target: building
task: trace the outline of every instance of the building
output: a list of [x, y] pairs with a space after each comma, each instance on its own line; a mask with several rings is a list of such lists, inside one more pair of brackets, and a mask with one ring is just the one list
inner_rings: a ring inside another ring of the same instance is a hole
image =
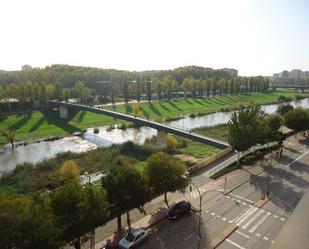
[[292, 79], [299, 79], [301, 77], [302, 71], [298, 69], [293, 69], [289, 74], [289, 78]]
[[32, 68], [32, 66], [27, 64], [23, 65], [22, 66], [22, 70], [24, 71], [33, 69]]
[[284, 78], [288, 78], [289, 76], [289, 71], [285, 70], [281, 73], [281, 77]]
[[222, 70], [226, 72], [232, 77], [237, 77], [238, 75], [238, 71], [235, 69], [223, 68]]

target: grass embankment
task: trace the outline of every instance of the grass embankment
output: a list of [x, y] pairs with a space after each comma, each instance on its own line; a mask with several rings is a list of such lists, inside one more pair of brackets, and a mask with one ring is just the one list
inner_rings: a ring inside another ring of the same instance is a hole
[[130, 142], [128, 142], [122, 145], [114, 145], [108, 148], [102, 148], [79, 154], [67, 153], [59, 155], [55, 158], [43, 161], [35, 165], [30, 163], [25, 163], [16, 167], [17, 168], [0, 178], [0, 191], [7, 191], [22, 194], [26, 194], [54, 189], [62, 184], [59, 173], [60, 168], [64, 161], [72, 159], [77, 163], [82, 174], [85, 172], [103, 172], [108, 170], [109, 168], [120, 165], [132, 165], [139, 168], [141, 167], [141, 163], [145, 161], [154, 151], [150, 146], [141, 146], [135, 145]]
[[[79, 112], [71, 112], [68, 120], [60, 119], [57, 112], [49, 112], [45, 113], [37, 112], [27, 115], [12, 115], [0, 118], [0, 128], [5, 130], [10, 127], [16, 130], [16, 140], [26, 140], [49, 136], [57, 136], [64, 135], [90, 127], [95, 127], [99, 126], [123, 123], [123, 121], [106, 116], [88, 112], [81, 111]], [[293, 98], [299, 93], [288, 91], [273, 91], [264, 94], [258, 93], [250, 95], [232, 96], [219, 96], [215, 98], [203, 99], [191, 99], [174, 101], [168, 102], [169, 101], [154, 102], [149, 105], [147, 102], [140, 105], [144, 116], [148, 116], [151, 120], [167, 120], [179, 118], [186, 114], [193, 114], [200, 115], [209, 113], [220, 110], [235, 109], [241, 104], [245, 105], [254, 102], [259, 104], [263, 104], [276, 102], [280, 95]], [[115, 111], [126, 112], [126, 107], [120, 104]], [[0, 145], [7, 142], [3, 136], [0, 136]], [[131, 105], [128, 109], [130, 114], [133, 109]]]
[[227, 142], [229, 133], [227, 124], [222, 124], [215, 126], [211, 127], [207, 127], [195, 129], [194, 128], [193, 132], [209, 137], [215, 138], [215, 139]]

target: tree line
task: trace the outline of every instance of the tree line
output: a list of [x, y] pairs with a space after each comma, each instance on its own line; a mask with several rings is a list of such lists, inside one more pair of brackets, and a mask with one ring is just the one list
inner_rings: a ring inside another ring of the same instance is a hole
[[[20, 107], [25, 109], [28, 106], [23, 103], [27, 102], [30, 109], [35, 107], [45, 108], [49, 99], [57, 99], [66, 101], [70, 98], [79, 98], [81, 103], [90, 103], [97, 104], [110, 102], [114, 105], [116, 101], [121, 100], [127, 103], [131, 99], [135, 99], [139, 102], [141, 99], [145, 99], [150, 103], [154, 98], [157, 100], [166, 99], [169, 101], [174, 98], [181, 97], [187, 97], [200, 98], [220, 95], [234, 95], [249, 94], [255, 92], [267, 92], [269, 87], [269, 82], [267, 78], [260, 77], [233, 77], [223, 70], [216, 70], [194, 66], [178, 68], [173, 70], [142, 72], [133, 72], [69, 66], [63, 65], [55, 65], [41, 69], [35, 69], [27, 71], [9, 72], [0, 74], [0, 99], [16, 98], [19, 102]], [[1, 104], [0, 108], [5, 109], [13, 108], [9, 103], [7, 108]]]
[[146, 161], [144, 170], [139, 169], [124, 161], [117, 167], [112, 167], [102, 179], [101, 185], [87, 184], [83, 186], [79, 183], [80, 174], [78, 166], [73, 160], [67, 161], [62, 165], [59, 175], [64, 184], [50, 193], [34, 193], [30, 196], [23, 196], [6, 193], [0, 193], [0, 247], [5, 249], [14, 248], [42, 248], [49, 249], [63, 248], [67, 242], [79, 249], [82, 243], [88, 240], [90, 234], [96, 227], [104, 225], [111, 217], [118, 216], [118, 230], [122, 230], [121, 213], [127, 213], [127, 225], [131, 227], [129, 213], [131, 209], [138, 208], [144, 213], [143, 205], [154, 196], [164, 194], [167, 206], [167, 192], [172, 192], [183, 189], [187, 186], [188, 181], [185, 177], [185, 167], [181, 160], [162, 152], [151, 155]]

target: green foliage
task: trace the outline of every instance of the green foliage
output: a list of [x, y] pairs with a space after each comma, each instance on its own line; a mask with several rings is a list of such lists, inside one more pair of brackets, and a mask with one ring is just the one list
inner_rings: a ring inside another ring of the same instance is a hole
[[180, 190], [185, 189], [188, 183], [187, 179], [183, 177], [186, 172], [186, 168], [183, 162], [177, 158], [174, 157], [162, 152], [151, 155], [147, 160], [145, 171], [150, 186], [156, 194], [161, 194], [169, 192], [175, 192], [176, 190]]
[[260, 107], [256, 105], [253, 105], [248, 108], [242, 108], [237, 112], [232, 113], [230, 121], [228, 122], [229, 134], [228, 141], [232, 148], [238, 151], [244, 151], [248, 149], [252, 146], [257, 143], [257, 139], [259, 135], [260, 130], [259, 129]]
[[70, 182], [56, 189], [56, 190], [51, 197], [51, 206], [54, 212], [58, 224], [63, 230], [63, 239], [68, 242], [75, 242], [80, 245], [80, 238], [96, 226], [103, 225], [106, 220], [108, 214], [107, 209], [106, 195], [104, 191], [96, 188], [90, 185], [84, 188], [79, 184], [75, 182]]
[[146, 179], [144, 177], [137, 169], [128, 165], [129, 166], [121, 166], [112, 168], [109, 172], [106, 177], [102, 178], [102, 186], [107, 189], [108, 197], [109, 202], [115, 205], [118, 209], [122, 210], [129, 209], [136, 207], [141, 206], [149, 199], [149, 190]]
[[303, 131], [309, 129], [309, 116], [308, 112], [301, 108], [296, 108], [292, 110], [291, 110], [284, 115], [285, 125], [289, 128], [294, 130], [297, 132]]
[[292, 105], [288, 104], [282, 104], [280, 105], [279, 105], [276, 111], [276, 113], [282, 116], [284, 115], [291, 110], [293, 110], [294, 109]]
[[61, 236], [61, 231], [56, 224], [55, 219], [49, 207], [42, 203], [29, 199], [31, 198], [0, 193], [0, 248], [7, 249], [15, 248], [24, 249], [30, 249], [34, 248], [43, 249], [59, 249], [62, 243]]

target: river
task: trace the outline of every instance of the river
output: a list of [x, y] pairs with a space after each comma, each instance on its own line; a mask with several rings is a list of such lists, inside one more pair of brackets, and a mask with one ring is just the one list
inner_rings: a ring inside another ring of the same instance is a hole
[[[147, 127], [121, 129], [116, 126], [112, 128], [105, 126], [107, 127], [99, 127], [99, 134], [94, 134], [93, 128], [88, 128], [83, 135], [67, 137], [53, 141], [44, 141], [37, 143], [33, 143], [23, 146], [24, 145], [19, 146], [12, 152], [9, 144], [5, 145], [3, 149], [0, 152], [0, 176], [3, 172], [12, 170], [19, 164], [26, 162], [36, 163], [42, 160], [54, 157], [59, 153], [68, 151], [78, 153], [84, 152], [101, 147], [107, 147], [113, 144], [120, 144], [128, 141], [132, 141], [139, 144], [143, 144], [147, 138], [149, 139], [157, 135], [157, 130]], [[217, 113], [208, 114], [203, 116], [191, 118], [187, 116], [176, 121], [166, 122], [167, 125], [185, 130], [189, 130], [202, 127], [208, 127], [226, 123], [229, 121], [232, 112], [215, 112]], [[295, 107], [302, 107], [308, 109], [309, 107], [309, 98], [298, 101], [293, 101], [289, 103]], [[273, 113], [277, 110], [278, 104], [271, 104], [269, 105], [263, 105], [262, 108], [268, 114]]]

